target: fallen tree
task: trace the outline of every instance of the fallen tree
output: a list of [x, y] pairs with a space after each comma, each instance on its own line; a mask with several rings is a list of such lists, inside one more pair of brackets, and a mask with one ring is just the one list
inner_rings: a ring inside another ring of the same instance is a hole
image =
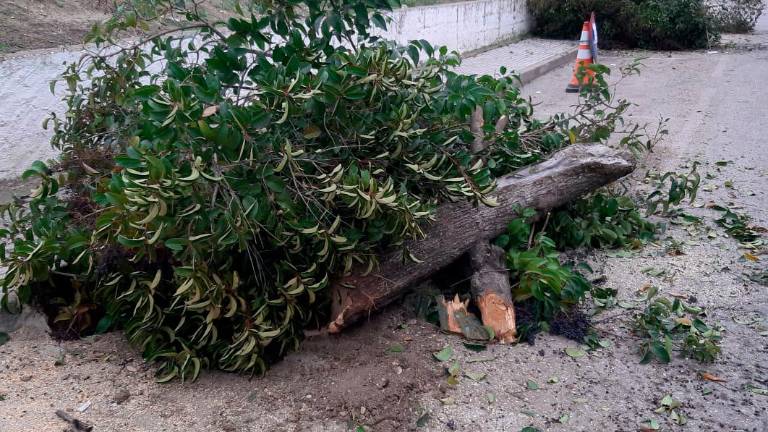
[[398, 299], [414, 284], [453, 262], [480, 240], [488, 240], [502, 233], [510, 219], [517, 215], [520, 208], [531, 207], [542, 213], [563, 205], [580, 196], [612, 182], [632, 172], [635, 166], [631, 156], [602, 145], [571, 145], [553, 155], [550, 159], [499, 179], [497, 189], [494, 194], [498, 201], [497, 207], [475, 207], [471, 203], [461, 202], [443, 205], [437, 211], [438, 222], [426, 229], [426, 239], [410, 242], [407, 247], [422, 262], [404, 262], [400, 250], [382, 257], [378, 271], [365, 275], [361, 269], [335, 282], [332, 288], [333, 309], [332, 320], [328, 327], [330, 333], [336, 333], [367, 317], [376, 310]]
[[[0, 207], [0, 238], [12, 247], [0, 250], [0, 264], [9, 270], [0, 280], [0, 305], [37, 303], [49, 310], [53, 330], [66, 338], [121, 329], [148, 361], [159, 362], [158, 380], [194, 379], [204, 367], [257, 374], [298, 346], [306, 331], [327, 325], [332, 312], [336, 332], [396, 297], [411, 283], [446, 265], [475, 244], [473, 290], [477, 303], [502, 340], [514, 339], [514, 311], [502, 252], [487, 243], [515, 213], [516, 205], [548, 210], [630, 172], [632, 162], [604, 146], [565, 146], [582, 142], [605, 142], [618, 127], [629, 102], [614, 99], [603, 77], [609, 70], [594, 64], [595, 90], [583, 93], [573, 113], [536, 120], [532, 103], [521, 95], [516, 78], [502, 67], [497, 76], [457, 74], [458, 55], [421, 39], [400, 47], [369, 34], [370, 26], [385, 24], [380, 9], [392, 8], [387, 0], [358, 0], [252, 3], [256, 13], [241, 10], [227, 22], [210, 22], [185, 1], [155, 0], [157, 17], [171, 10], [190, 21], [176, 30], [161, 30], [138, 39], [134, 45], [115, 47], [122, 30], [152, 28], [152, 14], [121, 8], [113, 20], [95, 27], [90, 39], [102, 49], [87, 53], [65, 71], [67, 115], [47, 120], [54, 132], [52, 145], [63, 154], [54, 164], [35, 162], [23, 176], [39, 178], [40, 185], [27, 200]], [[401, 253], [380, 257], [381, 252], [408, 245], [407, 259], [429, 257], [429, 262], [407, 266]], [[641, 144], [632, 129], [618, 141], [629, 149]], [[378, 277], [362, 276], [382, 263]], [[365, 289], [343, 292], [339, 287], [352, 284]]]

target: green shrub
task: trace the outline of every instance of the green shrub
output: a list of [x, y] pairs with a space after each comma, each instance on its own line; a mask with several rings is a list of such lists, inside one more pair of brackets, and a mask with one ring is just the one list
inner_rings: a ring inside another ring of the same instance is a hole
[[584, 20], [588, 19], [590, 12], [595, 12], [598, 25], [600, 47], [607, 48], [687, 49], [692, 48], [704, 48], [717, 37], [717, 31], [711, 25], [711, 20], [704, 0], [582, 0], [567, 1], [547, 0], [528, 0], [528, 4], [535, 21], [534, 33], [545, 37], [564, 38], [576, 38], [579, 34]]
[[766, 4], [764, 0], [720, 0], [712, 2], [710, 13], [713, 17], [714, 25], [720, 32], [737, 33], [746, 33], [753, 30], [757, 21], [762, 14]]
[[559, 249], [578, 247], [612, 248], [631, 247], [639, 247], [642, 243], [652, 239], [658, 230], [658, 226], [644, 218], [640, 213], [635, 203], [627, 196], [616, 196], [606, 193], [598, 192], [587, 197], [576, 200], [565, 208], [552, 213], [549, 232], [551, 237], [556, 241]]

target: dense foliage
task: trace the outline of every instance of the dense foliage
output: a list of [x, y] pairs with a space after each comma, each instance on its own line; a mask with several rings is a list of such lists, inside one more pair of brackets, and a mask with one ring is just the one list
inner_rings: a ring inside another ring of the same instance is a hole
[[766, 6], [765, 0], [719, 0], [711, 2], [711, 10], [710, 14], [713, 16], [715, 24], [719, 31], [733, 33], [745, 33], [754, 29], [757, 21], [762, 14]]
[[[238, 15], [226, 22], [208, 22], [191, 1], [156, 0], [139, 2], [141, 8], [119, 7], [113, 19], [94, 28], [90, 39], [104, 48], [69, 66], [63, 77], [67, 87], [67, 115], [48, 120], [55, 133], [52, 143], [63, 155], [55, 164], [35, 163], [23, 176], [39, 178], [40, 186], [27, 202], [21, 200], [2, 209], [5, 225], [0, 234], [11, 246], [0, 250], [0, 261], [9, 268], [2, 281], [4, 307], [36, 302], [54, 310], [56, 331], [69, 336], [121, 327], [148, 360], [161, 362], [159, 380], [193, 378], [205, 367], [257, 373], [288, 351], [296, 348], [306, 327], [324, 322], [329, 302], [328, 281], [356, 267], [375, 269], [377, 252], [423, 235], [422, 226], [434, 219], [436, 205], [446, 200], [469, 199], [480, 205], [494, 205], [486, 194], [494, 188], [495, 177], [536, 161], [569, 142], [605, 140], [628, 103], [597, 110], [606, 101], [597, 92], [571, 117], [561, 116], [542, 122], [533, 119], [531, 103], [520, 97], [514, 78], [503, 70], [497, 77], [460, 75], [451, 70], [459, 61], [457, 55], [418, 40], [403, 48], [371, 36], [370, 28], [386, 24], [379, 10], [391, 7], [384, 0], [276, 1], [262, 4], [255, 10], [237, 8]], [[112, 43], [126, 30], [152, 28], [152, 20], [172, 12], [185, 20], [178, 29], [162, 29], [130, 46]], [[483, 112], [485, 141], [491, 145], [480, 155], [471, 154], [470, 116], [478, 106]], [[500, 117], [508, 119], [502, 131], [494, 130]], [[598, 82], [604, 84], [604, 70], [597, 70]], [[403, 259], [416, 259], [406, 249]]]
[[579, 34], [583, 22], [594, 10], [598, 23], [600, 47], [611, 48], [685, 49], [706, 47], [718, 37], [717, 29], [712, 24], [712, 18], [706, 0], [577, 0], [571, 1], [549, 0], [528, 0], [528, 5], [535, 21], [534, 32], [540, 36], [573, 39]]

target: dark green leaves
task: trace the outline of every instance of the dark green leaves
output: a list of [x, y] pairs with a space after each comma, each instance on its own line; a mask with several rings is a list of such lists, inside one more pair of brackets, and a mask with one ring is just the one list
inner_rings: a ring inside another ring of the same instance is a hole
[[636, 330], [644, 339], [640, 349], [641, 363], [648, 363], [655, 359], [662, 363], [670, 363], [673, 352], [678, 351], [684, 356], [692, 358], [702, 362], [712, 362], [720, 351], [719, 344], [721, 337], [719, 330], [711, 327], [702, 320], [703, 309], [687, 305], [678, 299], [671, 300], [657, 297], [653, 294], [649, 294], [646, 307], [642, 313], [636, 316], [635, 323]]

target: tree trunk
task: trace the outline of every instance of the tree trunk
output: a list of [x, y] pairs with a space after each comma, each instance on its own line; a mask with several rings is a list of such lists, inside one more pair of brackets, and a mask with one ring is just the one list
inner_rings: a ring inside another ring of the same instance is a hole
[[[514, 305], [511, 293], [511, 288], [503, 250], [490, 244], [488, 239], [481, 239], [468, 249], [473, 273], [470, 282], [472, 298], [480, 311], [482, 324], [493, 330], [495, 338], [504, 343], [515, 341], [517, 336], [515, 318]], [[477, 107], [473, 113], [470, 128], [475, 137], [470, 150], [477, 155], [483, 152], [490, 144], [485, 138], [483, 130], [484, 123], [482, 107]], [[505, 129], [508, 122], [508, 116], [504, 115], [499, 118], [495, 125], [495, 134], [500, 134]]]
[[472, 246], [469, 252], [471, 266], [473, 273], [470, 280], [471, 293], [476, 305], [480, 311], [482, 324], [494, 330], [495, 338], [504, 343], [516, 341], [516, 332], [515, 315], [508, 270], [506, 266], [505, 253], [503, 249], [490, 243], [489, 240], [481, 240]]
[[401, 251], [393, 251], [381, 257], [378, 271], [364, 276], [364, 269], [353, 269], [350, 275], [334, 282], [332, 289], [332, 319], [328, 332], [337, 333], [359, 320], [366, 318], [374, 311], [389, 304], [403, 295], [409, 287], [451, 263], [481, 240], [489, 240], [503, 233], [509, 221], [516, 216], [520, 208], [532, 208], [540, 212], [548, 211], [631, 173], [636, 168], [631, 155], [597, 144], [570, 146], [554, 154], [550, 159], [499, 179], [497, 189], [493, 194], [499, 203], [497, 207], [478, 206], [465, 201], [443, 205], [438, 208], [436, 222], [425, 229], [426, 239], [406, 242], [409, 251], [422, 262], [404, 262]]

